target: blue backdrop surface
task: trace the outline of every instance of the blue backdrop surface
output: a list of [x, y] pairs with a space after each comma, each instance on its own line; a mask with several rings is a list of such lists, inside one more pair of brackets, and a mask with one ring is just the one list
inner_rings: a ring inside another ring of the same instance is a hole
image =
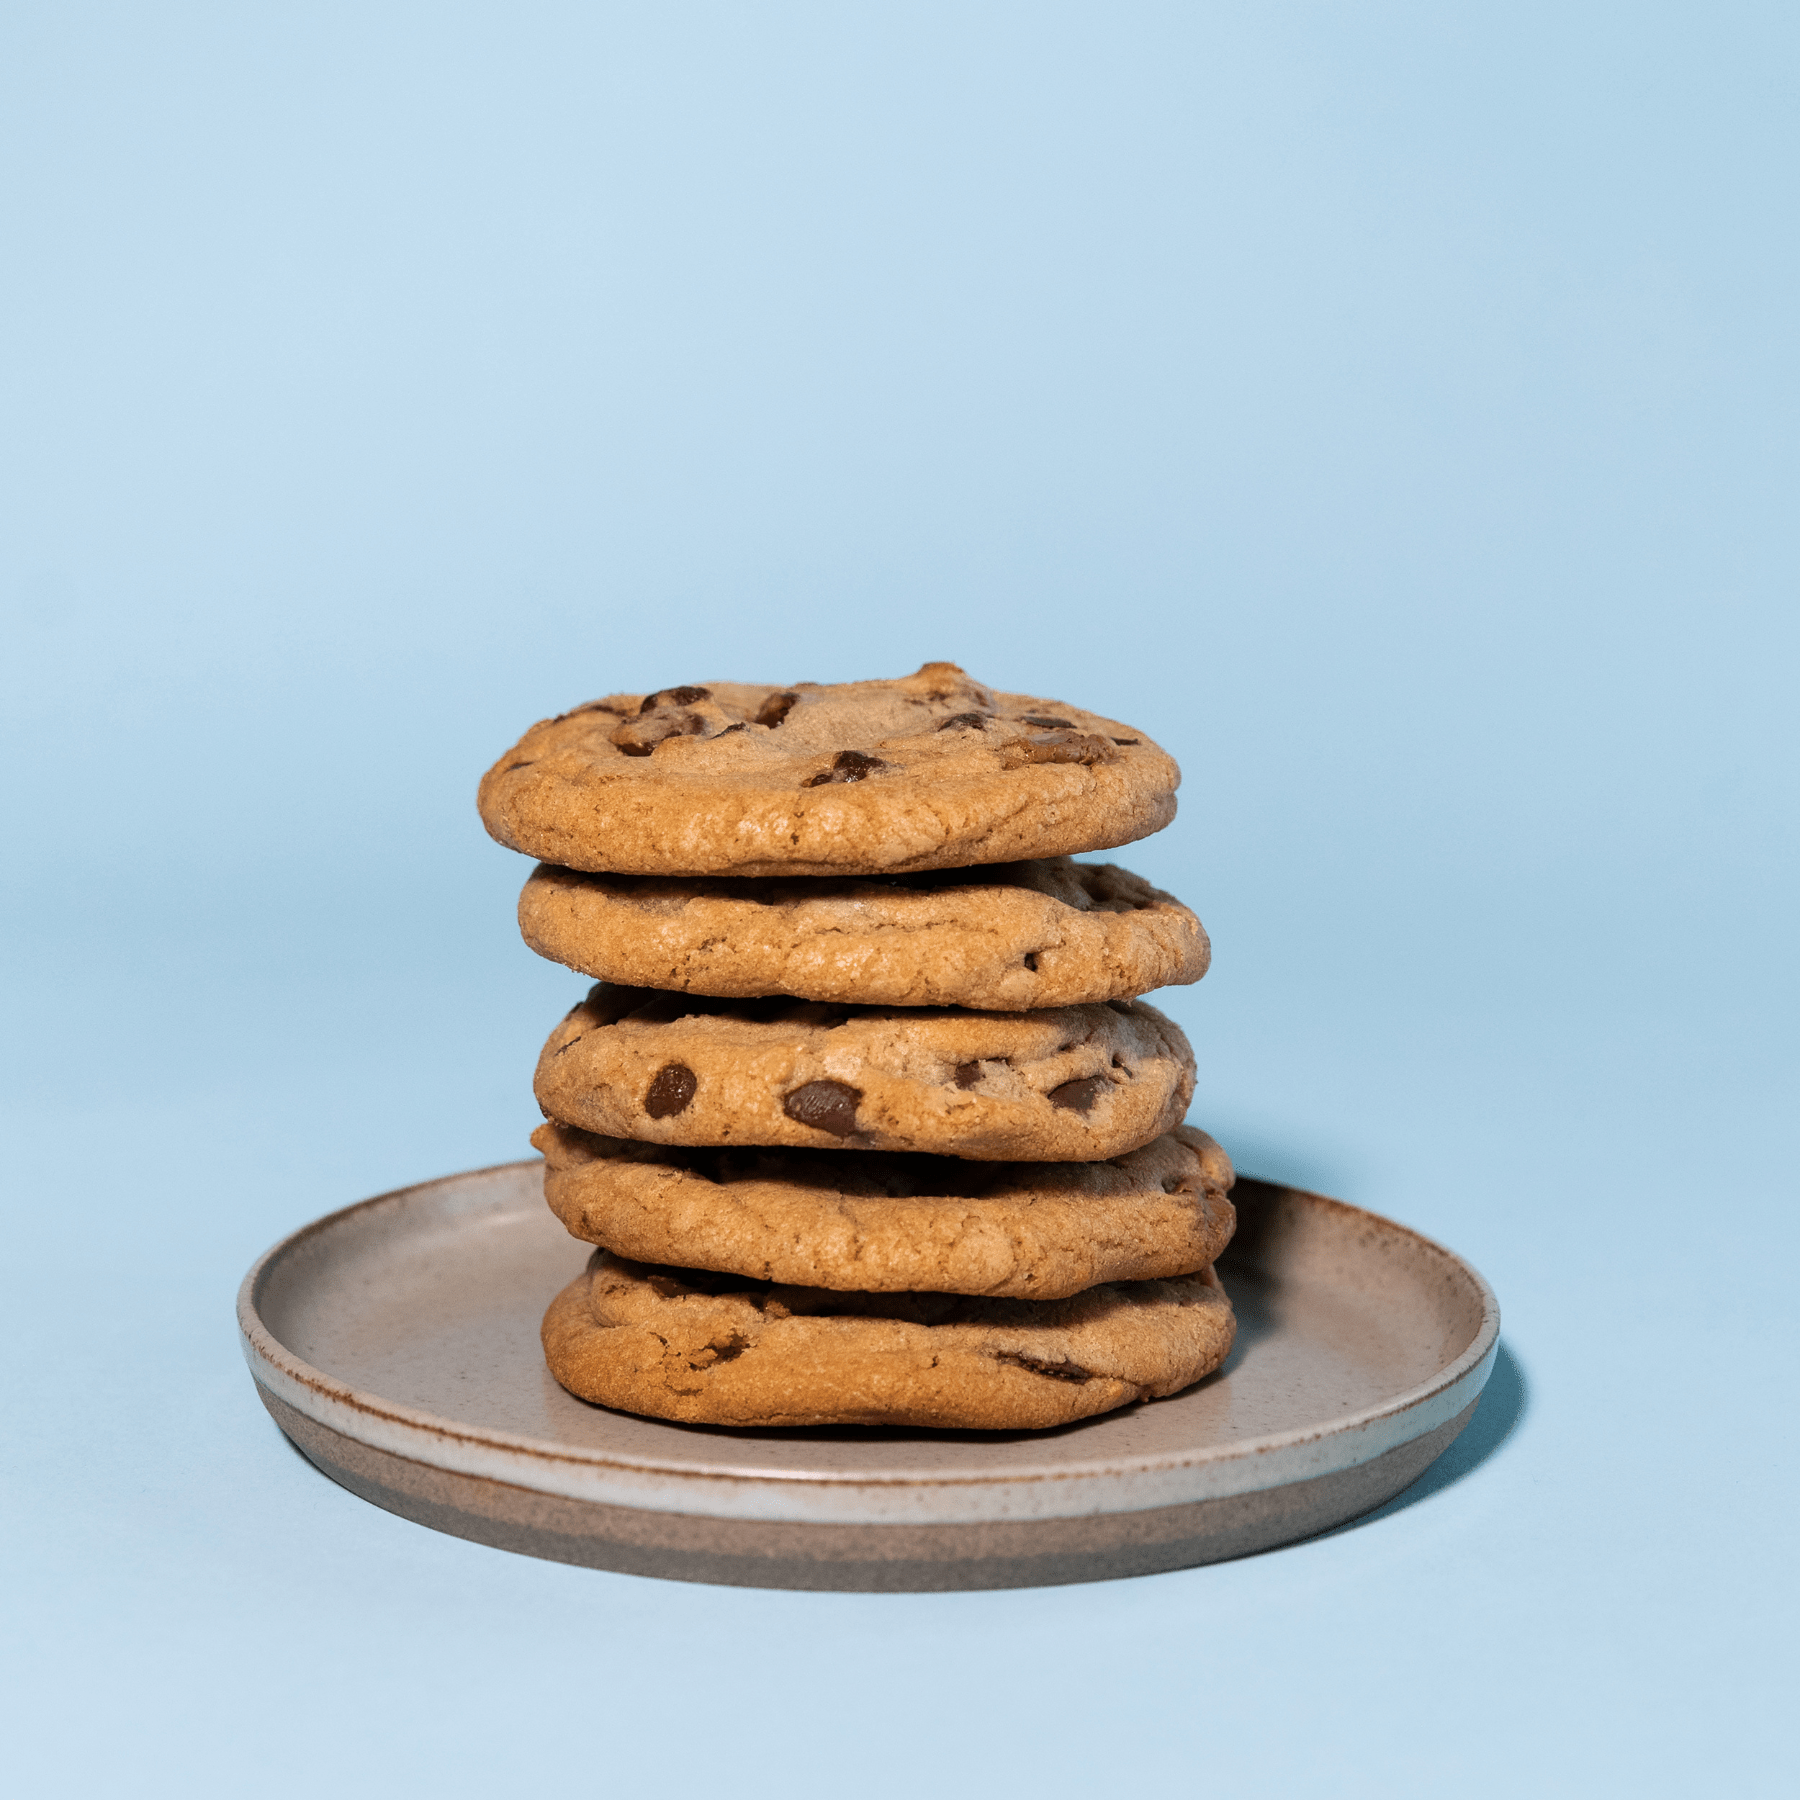
[[[1796, 619], [1796, 22], [1778, 5], [1416, 4], [93, 5], [17, 3], [0, 23], [0, 377], [4, 384], [5, 1084], [6, 1759], [31, 1792], [482, 1793], [681, 1784], [773, 1794], [1212, 1789], [1268, 1795], [1773, 1792], [1785, 1763], [1776, 1711], [1793, 1684]], [[1508, 1351], [1477, 1423], [1431, 1478], [1371, 1522], [1234, 1565], [1080, 1588], [943, 1596], [817, 1596], [715, 1590], [542, 1565], [429, 1533], [349, 1498], [283, 1447], [237, 1360], [230, 1301], [252, 1257], [308, 1217], [389, 1186], [523, 1154], [536, 1046], [581, 983], [523, 950], [510, 917], [524, 865], [480, 833], [473, 783], [527, 722], [596, 694], [719, 677], [832, 680], [904, 672], [930, 658], [1142, 724], [1184, 764], [1181, 817], [1121, 859], [1195, 904], [1217, 950], [1206, 982], [1166, 997], [1201, 1059], [1195, 1114], [1249, 1170], [1316, 1186], [1413, 1223], [1472, 1257], [1500, 1291]]]

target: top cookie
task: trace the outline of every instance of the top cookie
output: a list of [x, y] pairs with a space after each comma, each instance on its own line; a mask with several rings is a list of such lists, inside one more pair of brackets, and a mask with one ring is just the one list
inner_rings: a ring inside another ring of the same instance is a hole
[[546, 861], [581, 870], [644, 875], [847, 875], [926, 870], [1072, 854], [1123, 845], [1164, 827], [1174, 817], [1179, 770], [1171, 757], [1134, 728], [1055, 701], [990, 691], [950, 663], [930, 663], [905, 679], [788, 687], [723, 682], [608, 697], [534, 726], [482, 779], [478, 801], [484, 824], [500, 842]]

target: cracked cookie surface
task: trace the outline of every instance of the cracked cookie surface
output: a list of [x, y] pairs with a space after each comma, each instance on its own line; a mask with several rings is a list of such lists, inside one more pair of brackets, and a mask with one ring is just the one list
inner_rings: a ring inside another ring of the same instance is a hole
[[930, 1293], [858, 1294], [746, 1282], [740, 1277], [637, 1264], [598, 1250], [586, 1270], [549, 1305], [541, 1337], [551, 1374], [570, 1392], [607, 1407], [681, 1422], [750, 1427], [857, 1425], [1007, 1430], [1048, 1428], [1179, 1391], [1216, 1368], [1229, 1352], [1235, 1329], [1230, 1303], [1211, 1268], [1175, 1279], [1101, 1285], [1062, 1300], [995, 1299]]
[[990, 1161], [1088, 1161], [1120, 1156], [1179, 1124], [1193, 1089], [1193, 1053], [1179, 1027], [1141, 1000], [1013, 1013], [836, 1005], [787, 999], [739, 1000], [703, 998], [601, 983], [555, 1028], [540, 1057], [534, 1086], [547, 1116], [608, 1137], [690, 1146], [753, 1145], [923, 1152]]
[[844, 875], [926, 870], [1100, 850], [1131, 842], [1170, 823], [1180, 771], [1169, 755], [1134, 728], [1058, 701], [991, 691], [951, 663], [932, 663], [904, 679], [788, 687], [720, 682], [606, 697], [536, 725], [483, 776], [478, 801], [483, 822], [498, 841], [548, 862], [581, 870], [660, 875]]
[[571, 1234], [638, 1262], [708, 1269], [788, 1285], [872, 1292], [921, 1291], [1030, 1298], [1063, 1298], [1098, 1284], [1186, 1275], [1214, 1262], [1229, 1242], [1236, 1217], [1228, 1197], [1234, 1174], [1223, 1150], [1202, 1132], [1184, 1125], [1125, 1156], [1102, 1162], [1001, 1164], [864, 1152], [678, 1149], [601, 1137], [551, 1121], [534, 1132], [532, 1142], [546, 1157], [545, 1199]]
[[1103, 1002], [1202, 978], [1211, 952], [1199, 919], [1173, 897], [1113, 864], [1080, 864], [1065, 857], [896, 877], [773, 879], [619, 876], [541, 865], [526, 882], [518, 908], [522, 935], [538, 954], [607, 981], [715, 996], [790, 995], [812, 1000], [1007, 1010]]

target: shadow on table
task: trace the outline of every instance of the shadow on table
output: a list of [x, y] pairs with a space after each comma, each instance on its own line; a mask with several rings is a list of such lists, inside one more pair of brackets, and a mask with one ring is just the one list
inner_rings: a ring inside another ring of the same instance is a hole
[[1382, 1506], [1319, 1535], [1313, 1542], [1351, 1531], [1396, 1514], [1461, 1481], [1493, 1457], [1510, 1438], [1528, 1412], [1531, 1388], [1522, 1367], [1503, 1340], [1498, 1347], [1494, 1367], [1470, 1422], [1453, 1443], [1415, 1482]]

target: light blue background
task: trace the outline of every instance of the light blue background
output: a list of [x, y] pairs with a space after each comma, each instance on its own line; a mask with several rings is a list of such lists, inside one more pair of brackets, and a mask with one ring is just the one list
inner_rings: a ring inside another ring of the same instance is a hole
[[[1792, 1775], [1794, 1458], [1796, 135], [1800, 40], [1791, 6], [1574, 4], [96, 5], [10, 6], [0, 40], [4, 408], [7, 1114], [5, 1763], [28, 1793], [1436, 1794], [1773, 1793]], [[523, 1153], [536, 1044], [580, 983], [523, 950], [509, 916], [524, 865], [480, 833], [477, 774], [532, 719], [598, 693], [718, 677], [834, 680], [940, 659], [1142, 724], [1185, 766], [1181, 818], [1122, 859], [1193, 901], [1215, 937], [1215, 973], [1167, 1001], [1199, 1047], [1201, 1120], [1251, 1169], [1316, 1185], [1417, 1224], [1475, 1259], [1502, 1295], [1510, 1358], [1471, 1434], [1409, 1501], [1330, 1538], [1239, 1563], [1089, 1588], [888, 1598], [712, 1590], [543, 1565], [432, 1534], [347, 1497], [283, 1447], [238, 1362], [230, 1302], [251, 1258], [304, 1219], [388, 1186]]]

